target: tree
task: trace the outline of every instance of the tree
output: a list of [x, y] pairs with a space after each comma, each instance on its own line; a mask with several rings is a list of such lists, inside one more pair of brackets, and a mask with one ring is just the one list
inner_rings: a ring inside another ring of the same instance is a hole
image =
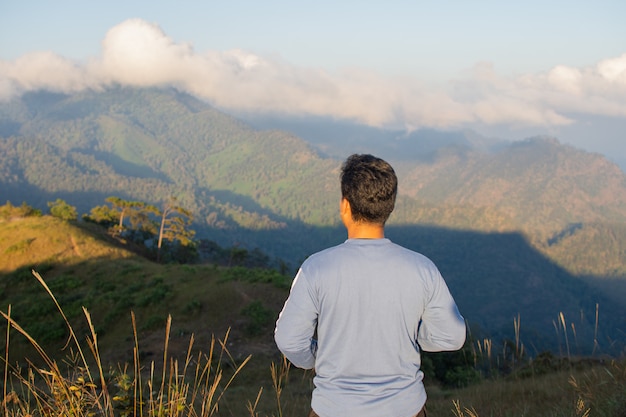
[[70, 205], [62, 199], [57, 199], [56, 201], [47, 203], [48, 207], [50, 208], [50, 212], [52, 216], [68, 221], [76, 220], [78, 216], [76, 207]]
[[24, 201], [21, 206], [15, 206], [8, 200], [5, 206], [0, 206], [0, 218], [5, 220], [9, 220], [14, 217], [17, 218], [29, 217], [31, 216], [38, 217], [42, 215], [41, 210], [34, 208], [30, 206]]
[[112, 196], [105, 199], [105, 201], [111, 204], [113, 210], [117, 212], [119, 216], [118, 227], [121, 231], [123, 229], [123, 225], [125, 216], [132, 210], [140, 204], [139, 202], [135, 202], [124, 200], [118, 197]]
[[173, 241], [178, 240], [182, 246], [189, 246], [193, 243], [193, 239], [195, 232], [189, 228], [192, 222], [193, 217], [191, 212], [176, 204], [177, 200], [173, 197], [164, 205], [163, 210], [160, 214], [161, 220], [157, 249], [157, 259], [160, 259], [160, 255], [163, 239]]
[[144, 230], [152, 233], [156, 233], [156, 228], [149, 216], [150, 213], [154, 214], [158, 216], [160, 214], [157, 208], [144, 202], [136, 201], [128, 201], [114, 196], [112, 196], [105, 199], [105, 201], [111, 204], [114, 211], [118, 213], [119, 217], [118, 228], [120, 231], [124, 229], [124, 221], [127, 216], [131, 224], [131, 228], [135, 230]]
[[119, 213], [106, 205], [98, 206], [92, 208], [89, 215], [83, 215], [83, 219], [103, 226], [107, 228], [113, 226], [117, 223], [118, 219]]

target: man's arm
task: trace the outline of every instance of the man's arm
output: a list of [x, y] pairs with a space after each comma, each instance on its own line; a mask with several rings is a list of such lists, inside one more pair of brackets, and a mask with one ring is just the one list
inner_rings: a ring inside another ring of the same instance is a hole
[[437, 273], [433, 283], [432, 294], [425, 307], [418, 333], [418, 344], [422, 350], [434, 352], [439, 351], [451, 351], [461, 349], [464, 343], [466, 336], [466, 327], [464, 318], [462, 317], [448, 288], [442, 277]]
[[290, 294], [277, 321], [275, 331], [275, 340], [279, 349], [295, 366], [306, 369], [311, 369], [315, 367], [315, 344], [313, 337], [317, 323], [317, 309], [311, 291], [301, 269], [293, 282]]

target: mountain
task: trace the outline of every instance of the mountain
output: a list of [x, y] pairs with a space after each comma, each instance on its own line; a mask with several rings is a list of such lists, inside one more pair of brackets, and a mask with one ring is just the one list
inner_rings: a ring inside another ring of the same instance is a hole
[[440, 131], [433, 129], [421, 129], [410, 132], [367, 126], [348, 121], [337, 120], [325, 117], [306, 116], [306, 117], [250, 114], [246, 113], [237, 113], [238, 117], [259, 129], [278, 129], [290, 132], [312, 144], [326, 156], [341, 159], [352, 153], [372, 153], [386, 159], [396, 161], [431, 161], [436, 155], [438, 150], [445, 147], [453, 147], [485, 151], [504, 147], [509, 143], [498, 139], [485, 137], [471, 130], [461, 131]]
[[47, 202], [62, 198], [85, 214], [111, 196], [160, 204], [172, 196], [194, 214], [196, 235], [229, 246], [257, 248], [289, 262], [294, 269], [310, 253], [346, 239], [336, 214], [340, 196], [338, 177], [343, 152], [375, 152], [390, 160], [399, 174], [400, 186], [397, 208], [389, 222], [389, 237], [432, 258], [442, 269], [467, 319], [489, 332], [510, 333], [518, 312], [529, 331], [554, 336], [554, 321], [560, 315], [577, 318], [578, 335], [594, 333], [596, 305], [607, 323], [606, 338], [624, 337], [626, 254], [626, 177], [620, 169], [601, 156], [563, 145], [553, 138], [532, 138], [510, 144], [492, 142], [469, 132], [455, 133], [419, 132], [401, 137], [386, 131], [388, 144], [381, 153], [378, 131], [363, 128], [363, 141], [356, 136], [332, 151], [329, 139], [308, 142], [284, 130], [259, 130], [192, 97], [173, 90], [118, 88], [67, 95], [44, 92], [30, 93], [0, 107], [0, 194], [18, 205], [22, 200], [45, 211]]
[[[287, 224], [302, 219], [311, 224], [331, 224], [335, 222], [334, 210], [337, 197], [327, 191], [336, 189], [336, 161], [322, 159], [306, 143], [292, 135], [276, 131], [259, 132], [189, 96], [170, 91], [121, 89], [97, 93], [85, 93], [70, 97], [46, 93], [26, 95], [21, 100], [0, 109], [0, 131], [2, 135], [2, 191], [13, 199], [23, 200], [42, 208], [54, 195], [72, 202], [82, 213], [101, 203], [110, 195], [157, 203], [167, 196], [176, 196], [183, 206], [195, 213], [200, 236], [207, 235], [233, 243], [244, 238], [236, 234], [240, 226], [261, 231], [285, 229]], [[285, 257], [303, 256], [305, 249], [297, 255], [289, 254]], [[294, 245], [284, 245], [288, 251]]]

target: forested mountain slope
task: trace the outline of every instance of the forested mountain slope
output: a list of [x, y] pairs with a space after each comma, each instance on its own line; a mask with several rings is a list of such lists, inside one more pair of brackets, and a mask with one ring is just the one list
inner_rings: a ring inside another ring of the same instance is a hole
[[[290, 236], [303, 236], [301, 230], [290, 235], [294, 228], [337, 227], [338, 177], [340, 160], [321, 157], [310, 144], [288, 133], [268, 130], [262, 132], [187, 95], [170, 90], [146, 89], [113, 89], [101, 92], [86, 92], [70, 96], [44, 92], [26, 94], [10, 103], [0, 104], [0, 191], [15, 203], [25, 201], [41, 208], [55, 198], [65, 198], [83, 214], [112, 195], [158, 204], [173, 195], [194, 214], [199, 237], [210, 236], [229, 244], [246, 238], [247, 242], [294, 261], [342, 236], [341, 231], [310, 235], [312, 243], [273, 246], [266, 234], [279, 230]], [[563, 258], [562, 244], [571, 249], [577, 233], [604, 228], [606, 224], [626, 224], [626, 177], [620, 169], [600, 155], [584, 152], [547, 137], [530, 139], [488, 152], [461, 138], [443, 139], [440, 147], [415, 135], [403, 139], [400, 150], [419, 149], [420, 158], [392, 160], [400, 176], [400, 197], [391, 224], [427, 224], [478, 231], [523, 231], [537, 248], [560, 259], [564, 265], [576, 260]], [[621, 227], [607, 243], [612, 245], [606, 269], [599, 265], [586, 271], [597, 274], [623, 273], [619, 264], [626, 260], [620, 250], [626, 238]], [[371, 137], [359, 147], [359, 151], [370, 151]], [[601, 241], [592, 250], [603, 253]], [[586, 269], [579, 264], [572, 269]]]
[[407, 174], [404, 191], [407, 195], [436, 204], [447, 204], [451, 205], [466, 204], [473, 206], [494, 207], [515, 219], [517, 226], [539, 231], [544, 230], [547, 225], [557, 227], [579, 221], [623, 221], [626, 210], [626, 178], [620, 168], [600, 155], [585, 152], [559, 143], [553, 138], [531, 138], [511, 145], [494, 153], [450, 153], [439, 158], [437, 164], [419, 164]]
[[[0, 104], [0, 196], [17, 204], [25, 201], [44, 210], [47, 202], [62, 198], [85, 214], [111, 195], [158, 205], [173, 196], [194, 215], [197, 237], [216, 241], [224, 246], [260, 247], [268, 254], [286, 259], [294, 269], [311, 252], [346, 239], [337, 217], [339, 197], [338, 177], [341, 160], [325, 157], [314, 146], [287, 132], [256, 129], [192, 97], [172, 90], [120, 88], [68, 96], [43, 92], [27, 94], [13, 102]], [[400, 195], [389, 225], [389, 237], [432, 257], [443, 269], [469, 318], [491, 330], [511, 327], [516, 312], [533, 319], [530, 326], [544, 333], [553, 331], [553, 321], [561, 311], [572, 317], [585, 310], [586, 328], [592, 327], [597, 302], [611, 315], [610, 334], [623, 333], [624, 291], [618, 285], [626, 276], [626, 180], [623, 172], [600, 155], [584, 152], [549, 138], [534, 138], [490, 151], [466, 143], [446, 142], [439, 148], [430, 143], [420, 158], [391, 160], [400, 176]], [[411, 147], [410, 137], [402, 146]]]
[[[310, 180], [327, 171], [330, 163], [320, 160], [302, 141], [281, 132], [258, 132], [188, 96], [151, 90], [114, 90], [101, 93], [87, 93], [71, 97], [56, 96], [48, 97], [48, 106], [42, 106], [38, 98], [27, 96], [22, 100], [20, 116], [3, 122], [3, 167], [8, 167], [4, 180], [13, 173], [13, 180], [51, 192], [77, 192], [122, 193], [156, 201], [166, 195], [178, 195], [191, 210], [200, 211], [205, 208], [208, 191], [226, 191], [255, 199], [260, 206], [267, 206], [276, 214], [297, 212], [302, 204], [301, 197], [318, 188]], [[315, 211], [315, 199], [306, 209]], [[309, 184], [309, 190], [298, 190], [304, 183]], [[283, 193], [286, 187], [296, 192]], [[287, 179], [289, 184], [279, 184]], [[19, 125], [19, 130], [10, 129]]]

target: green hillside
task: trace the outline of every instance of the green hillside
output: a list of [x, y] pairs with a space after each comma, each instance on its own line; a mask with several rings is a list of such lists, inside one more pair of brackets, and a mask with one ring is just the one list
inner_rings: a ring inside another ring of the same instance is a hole
[[[156, 90], [113, 90], [103, 93], [88, 93], [61, 99], [52, 106], [33, 109], [29, 119], [23, 122], [17, 135], [4, 144], [7, 151], [6, 159], [24, 166], [23, 174], [27, 183], [48, 191], [80, 192], [86, 189], [73, 181], [79, 174], [91, 185], [90, 190], [103, 192], [124, 191], [137, 197], [176, 194], [194, 210], [203, 209], [209, 203], [198, 194], [227, 191], [250, 198], [262, 209], [271, 210], [274, 215], [292, 216], [302, 205], [302, 198], [328, 180], [327, 170], [336, 163], [321, 160], [304, 142], [281, 132], [257, 132], [232, 118], [184, 95]], [[313, 200], [307, 202], [307, 210], [313, 213], [320, 210]], [[61, 177], [52, 179], [50, 174], [63, 173]], [[297, 191], [305, 182], [309, 189]]]
[[[107, 237], [102, 229], [86, 224], [75, 225], [49, 216], [17, 218], [0, 222], [0, 302], [5, 312], [11, 307], [11, 316], [40, 343], [60, 352], [68, 334], [62, 319], [44, 288], [38, 283], [31, 271], [40, 273], [79, 334], [88, 333], [82, 308], [89, 310], [99, 336], [100, 345], [106, 362], [127, 361], [132, 358], [132, 340], [131, 311], [135, 313], [142, 340], [146, 341], [145, 354], [155, 359], [162, 347], [163, 333], [168, 315], [172, 315], [173, 327], [172, 347], [182, 354], [192, 332], [200, 345], [208, 345], [212, 336], [223, 337], [231, 327], [231, 340], [237, 344], [232, 354], [257, 353], [271, 357], [276, 354], [271, 335], [274, 321], [287, 293], [288, 278], [274, 272], [234, 267], [228, 268], [212, 265], [161, 265], [147, 260]], [[16, 332], [13, 336], [11, 356], [16, 359], [26, 352], [34, 353]], [[257, 310], [256, 316], [245, 312], [251, 305]]]

